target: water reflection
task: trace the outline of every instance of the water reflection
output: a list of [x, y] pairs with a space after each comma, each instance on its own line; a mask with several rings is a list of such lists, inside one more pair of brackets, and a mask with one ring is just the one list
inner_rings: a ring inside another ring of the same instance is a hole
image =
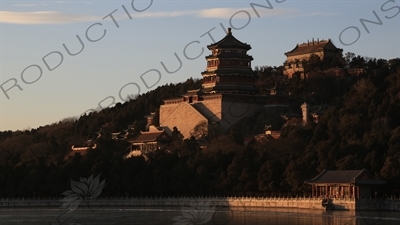
[[[370, 225], [374, 224], [379, 225], [385, 224], [390, 225], [400, 225], [400, 212], [388, 212], [366, 211], [359, 212], [351, 211], [327, 211], [313, 210], [291, 209], [270, 209], [246, 208], [246, 210], [240, 209], [228, 209], [217, 211], [214, 216], [214, 224], [225, 224], [242, 225], [246, 224], [259, 225], [285, 225], [289, 224], [298, 225]], [[228, 212], [233, 212], [232, 218], [227, 217]], [[224, 221], [229, 221], [226, 223], [222, 222]]]
[[[218, 208], [208, 222], [203, 224], [252, 225], [356, 225], [378, 225], [382, 224], [393, 225], [400, 225], [400, 212], [384, 212], [366, 211], [362, 212], [346, 211], [328, 211], [292, 209], [268, 209], [252, 208], [240, 209]], [[70, 219], [65, 224], [77, 223], [82, 225], [89, 224], [160, 224], [164, 225], [177, 223], [172, 219], [183, 214], [181, 207], [165, 207], [139, 208], [127, 207], [125, 208], [105, 208], [95, 211], [89, 209], [79, 208], [69, 215]], [[37, 224], [58, 224], [56, 218], [62, 211], [58, 209], [19, 208], [7, 209], [0, 209], [0, 225], [7, 224], [7, 225], [26, 224], [34, 225]]]

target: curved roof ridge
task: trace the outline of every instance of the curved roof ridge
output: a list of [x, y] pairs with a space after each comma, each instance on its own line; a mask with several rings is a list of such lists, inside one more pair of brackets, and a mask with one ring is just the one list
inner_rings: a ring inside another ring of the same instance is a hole
[[220, 47], [225, 47], [229, 48], [230, 47], [235, 48], [239, 48], [248, 50], [252, 49], [251, 48], [250, 44], [244, 43], [235, 38], [232, 34], [231, 28], [228, 28], [228, 31], [225, 37], [219, 41], [210, 45], [207, 46], [207, 48], [211, 50], [212, 49]]
[[[312, 179], [307, 180], [304, 182], [309, 184], [316, 183], [341, 183], [366, 184], [380, 184], [385, 183], [385, 181], [379, 180], [377, 179], [365, 169], [359, 170], [326, 170], [326, 169], [322, 171], [322, 172]], [[367, 179], [359, 178], [362, 174], [366, 173], [367, 177]]]
[[313, 181], [317, 179], [327, 172], [329, 170], [325, 169], [315, 177], [311, 179], [305, 181], [305, 182], [309, 182]]

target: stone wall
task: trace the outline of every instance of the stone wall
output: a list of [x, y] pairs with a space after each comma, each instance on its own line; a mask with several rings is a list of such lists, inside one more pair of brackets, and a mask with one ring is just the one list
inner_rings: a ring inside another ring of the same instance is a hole
[[202, 101], [192, 103], [182, 102], [175, 104], [160, 105], [160, 126], [167, 126], [171, 130], [175, 125], [185, 138], [190, 138], [190, 133], [196, 125], [203, 121], [210, 122], [220, 122], [221, 130], [226, 130], [240, 120], [246, 117], [252, 116], [254, 113], [262, 110], [265, 102], [261, 99], [253, 99], [249, 97], [238, 95], [227, 96], [223, 95], [209, 95]]
[[222, 117], [221, 124], [220, 124], [223, 129], [227, 129], [236, 123], [243, 118], [252, 116], [253, 114], [262, 110], [263, 108], [263, 104], [260, 104], [256, 102], [251, 101], [251, 99], [226, 99], [228, 100], [223, 100], [222, 105]]
[[160, 126], [168, 126], [172, 130], [173, 127], [177, 127], [181, 134], [186, 138], [190, 137], [190, 133], [196, 125], [203, 121], [209, 121], [201, 113], [196, 110], [193, 106], [186, 102], [182, 102], [178, 104], [161, 105], [160, 110]]
[[[306, 209], [323, 210], [327, 209], [322, 204], [323, 198], [307, 198], [303, 197], [293, 198], [287, 198], [271, 197], [267, 198], [247, 197], [209, 197], [187, 198], [141, 198], [125, 197], [123, 198], [99, 198], [80, 203], [80, 207], [91, 206], [107, 206], [111, 207], [120, 206], [136, 206], [140, 207], [149, 206], [185, 206], [190, 205], [195, 202], [208, 202], [213, 205], [240, 208], [252, 207], [267, 208], [287, 208]], [[370, 211], [400, 211], [400, 200], [382, 199], [358, 199], [356, 200], [348, 198], [344, 198], [340, 199], [331, 199], [331, 210]], [[4, 198], [0, 200], [0, 208], [15, 207], [60, 207], [61, 205], [60, 199], [24, 199]]]
[[[322, 198], [307, 198], [303, 197], [295, 198], [264, 198], [242, 197], [199, 197], [197, 198], [120, 198], [96, 199], [80, 203], [82, 207], [89, 206], [136, 206], [140, 207], [147, 206], [177, 206], [190, 205], [195, 202], [208, 202], [212, 205], [221, 206], [240, 208], [252, 207], [269, 208], [292, 208], [303, 209], [326, 210], [322, 205]], [[38, 199], [34, 200], [30, 199], [0, 199], [0, 207], [59, 207], [62, 203], [57, 199], [50, 200]], [[341, 199], [333, 202], [336, 207], [332, 209], [343, 210], [355, 210], [355, 201], [348, 199]]]
[[199, 107], [199, 111], [203, 113], [202, 114], [207, 116], [211, 121], [219, 121], [222, 117], [222, 98], [218, 98], [220, 99], [208, 99], [201, 101], [201, 104], [205, 106], [201, 110]]
[[209, 99], [211, 100], [206, 100], [199, 102], [194, 103], [192, 104], [194, 108], [200, 112], [203, 115], [210, 121], [212, 122], [216, 122], [220, 121], [222, 113], [222, 99]]
[[287, 61], [290, 62], [296, 62], [294, 61], [299, 60], [300, 65], [302, 61], [303, 60], [309, 60], [309, 59], [312, 54], [314, 54], [320, 57], [321, 60], [323, 60], [324, 56], [324, 52], [320, 51], [318, 52], [308, 53], [304, 54], [291, 56], [287, 57]]

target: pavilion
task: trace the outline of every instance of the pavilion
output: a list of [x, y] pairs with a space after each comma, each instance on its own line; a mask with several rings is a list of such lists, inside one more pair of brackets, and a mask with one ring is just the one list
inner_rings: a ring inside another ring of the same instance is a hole
[[377, 190], [378, 186], [386, 183], [386, 181], [382, 180], [375, 179], [366, 169], [360, 170], [327, 170], [325, 169], [318, 175], [315, 178], [305, 181], [305, 183], [312, 185], [312, 197], [337, 198], [369, 198], [373, 197], [372, 192]]

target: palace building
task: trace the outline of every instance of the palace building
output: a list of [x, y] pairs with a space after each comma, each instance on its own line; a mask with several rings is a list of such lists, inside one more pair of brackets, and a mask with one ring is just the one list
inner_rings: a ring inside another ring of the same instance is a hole
[[379, 186], [386, 183], [386, 181], [376, 179], [365, 169], [361, 170], [325, 170], [323, 171], [313, 179], [304, 182], [312, 186], [312, 191], [311, 196], [314, 197], [339, 198], [369, 198], [373, 197], [373, 194], [378, 190]]
[[131, 143], [131, 151], [137, 151], [141, 153], [139, 154], [151, 152], [157, 149], [158, 149], [164, 144], [168, 143], [170, 140], [170, 138], [165, 132], [162, 128], [158, 128], [153, 125], [150, 125], [148, 130], [143, 132], [142, 130], [134, 139], [128, 141]]
[[308, 41], [307, 43], [297, 44], [294, 49], [290, 51], [285, 53], [287, 59], [284, 64], [284, 73], [288, 78], [292, 78], [292, 76], [295, 72], [299, 72], [303, 77], [304, 75], [303, 61], [308, 61], [312, 55], [318, 56], [322, 61], [327, 60], [336, 56], [339, 54], [342, 55], [343, 49], [338, 48], [334, 45], [330, 39], [326, 40], [321, 40], [317, 39], [317, 40], [312, 39], [312, 41]]
[[134, 156], [139, 156], [156, 150], [170, 142], [170, 137], [163, 128], [154, 126], [153, 121], [155, 113], [151, 113], [145, 117], [147, 118], [146, 130], [141, 132], [132, 139], [127, 141], [131, 144], [130, 149], [130, 153], [124, 158], [128, 158]]
[[[311, 119], [310, 105], [304, 103], [301, 107], [302, 115], [290, 115], [289, 100], [289, 95], [278, 85], [272, 88], [269, 95], [262, 96], [257, 93], [257, 89], [255, 85], [256, 76], [251, 67], [252, 56], [246, 53], [251, 50], [251, 46], [236, 39], [229, 28], [225, 37], [219, 41], [206, 46], [212, 53], [205, 57], [207, 63], [206, 70], [201, 73], [203, 78], [201, 88], [197, 90], [189, 90], [179, 98], [169, 99], [164, 100], [164, 104], [160, 106], [160, 116], [159, 121], [160, 125], [167, 133], [171, 133], [173, 126], [177, 128], [186, 139], [194, 135], [194, 127], [206, 124], [207, 128], [216, 124], [225, 131], [243, 118], [251, 116], [256, 112], [262, 111], [268, 114], [284, 114], [285, 125], [305, 125], [312, 121], [319, 121], [322, 112], [316, 112]], [[290, 69], [289, 65], [302, 60], [308, 60], [312, 54], [316, 54], [322, 59], [334, 56], [343, 50], [336, 48], [330, 40], [314, 41], [295, 46], [297, 47], [286, 54], [288, 59], [285, 72], [290, 76], [296, 71], [302, 71], [300, 65]]]
[[207, 46], [212, 53], [205, 57], [207, 63], [206, 70], [201, 73], [203, 78], [202, 87], [197, 90], [188, 90], [187, 93], [178, 98], [164, 100], [164, 104], [160, 106], [160, 126], [170, 131], [175, 126], [185, 138], [192, 136], [194, 127], [205, 122], [209, 127], [212, 124], [218, 124], [224, 131], [241, 119], [252, 115], [257, 111], [261, 110], [263, 106], [263, 97], [256, 95], [257, 89], [255, 85], [256, 76], [251, 67], [251, 62], [254, 58], [247, 54], [251, 46], [236, 39], [232, 34], [230, 27], [225, 37], [217, 42]]

